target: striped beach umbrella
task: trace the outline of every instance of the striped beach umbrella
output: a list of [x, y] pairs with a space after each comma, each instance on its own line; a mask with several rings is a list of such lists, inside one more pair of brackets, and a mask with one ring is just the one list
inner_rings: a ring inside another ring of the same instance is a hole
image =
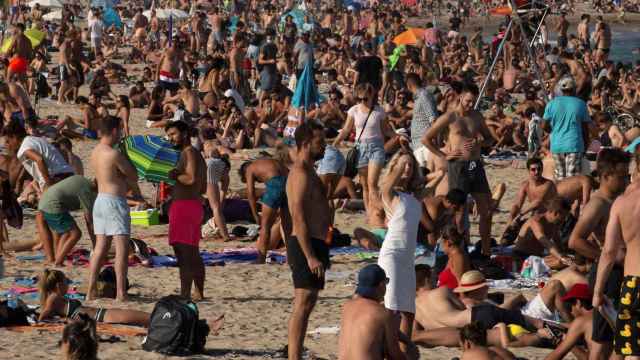
[[121, 143], [121, 151], [126, 154], [136, 169], [138, 173], [139, 178], [152, 182], [165, 182], [171, 185], [175, 184], [174, 180], [168, 178], [168, 173], [175, 168], [179, 158], [180, 152], [174, 148], [172, 144], [158, 136], [144, 135], [127, 136]]

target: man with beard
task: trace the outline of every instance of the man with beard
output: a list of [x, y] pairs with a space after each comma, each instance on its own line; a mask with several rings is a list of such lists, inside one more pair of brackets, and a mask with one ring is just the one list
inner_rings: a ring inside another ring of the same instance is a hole
[[331, 212], [329, 207], [325, 188], [313, 167], [315, 162], [323, 158], [325, 147], [325, 137], [323, 128], [315, 122], [305, 122], [296, 129], [295, 136], [296, 146], [295, 153], [295, 161], [290, 171], [289, 180], [286, 185], [286, 193], [293, 224], [292, 234], [287, 244], [287, 258], [291, 269], [294, 286], [294, 301], [293, 310], [289, 321], [288, 336], [288, 358], [294, 360], [301, 359], [305, 334], [306, 334], [309, 316], [316, 303], [319, 291], [324, 288], [325, 276], [325, 270], [330, 267], [329, 249], [325, 241], [331, 221]]
[[165, 131], [170, 142], [181, 152], [179, 161], [175, 169], [170, 171], [169, 177], [176, 181], [172, 193], [173, 199], [169, 213], [169, 243], [174, 249], [178, 263], [181, 287], [181, 296], [188, 299], [192, 298], [191, 293], [192, 282], [195, 286], [195, 293], [192, 300], [202, 300], [204, 296], [205, 271], [203, 261], [199, 254], [199, 243], [201, 239], [201, 226], [203, 218], [202, 195], [206, 190], [206, 164], [200, 152], [192, 147], [189, 134], [189, 126], [183, 121], [169, 122], [165, 127]]

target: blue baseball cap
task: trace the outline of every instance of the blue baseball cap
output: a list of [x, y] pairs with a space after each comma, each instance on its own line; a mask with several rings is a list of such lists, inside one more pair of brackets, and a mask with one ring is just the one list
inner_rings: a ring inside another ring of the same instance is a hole
[[370, 264], [361, 269], [358, 274], [358, 282], [357, 287], [355, 293], [366, 298], [374, 298], [376, 294], [377, 289], [381, 282], [387, 283], [388, 279], [385, 272], [379, 265], [375, 264]]

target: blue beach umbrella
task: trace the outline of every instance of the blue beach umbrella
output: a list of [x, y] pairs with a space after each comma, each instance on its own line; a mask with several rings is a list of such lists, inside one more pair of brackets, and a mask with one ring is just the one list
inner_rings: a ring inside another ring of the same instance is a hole
[[179, 151], [175, 149], [171, 143], [158, 136], [146, 135], [135, 135], [126, 137], [121, 144], [121, 150], [130, 160], [136, 169], [139, 177], [151, 182], [166, 182], [173, 186], [176, 182], [168, 177], [168, 173], [175, 168], [180, 156]]
[[117, 28], [122, 29], [123, 25], [121, 18], [113, 8], [106, 8], [105, 12], [104, 10], [103, 21], [106, 28], [107, 28], [113, 25]]

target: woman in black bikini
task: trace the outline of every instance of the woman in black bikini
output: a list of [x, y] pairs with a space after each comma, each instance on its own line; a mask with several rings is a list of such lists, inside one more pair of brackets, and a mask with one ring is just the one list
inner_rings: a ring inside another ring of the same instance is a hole
[[96, 308], [84, 306], [79, 300], [73, 299], [66, 299], [65, 296], [69, 288], [70, 281], [60, 270], [51, 270], [45, 269], [40, 278], [39, 285], [41, 308], [41, 312], [38, 320], [40, 321], [58, 316], [68, 319], [75, 320], [79, 319], [80, 313], [85, 313], [98, 322], [124, 324], [148, 327], [150, 319], [149, 313], [134, 310], [114, 309]]

